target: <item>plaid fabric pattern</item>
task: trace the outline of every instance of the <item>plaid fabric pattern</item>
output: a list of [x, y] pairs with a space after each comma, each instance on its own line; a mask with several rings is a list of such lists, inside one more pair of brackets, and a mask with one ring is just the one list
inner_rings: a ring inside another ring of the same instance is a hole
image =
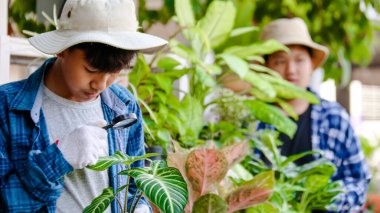
[[[337, 170], [331, 179], [343, 181], [346, 192], [339, 195], [338, 199], [330, 208], [337, 208], [333, 212], [359, 212], [366, 200], [366, 195], [370, 178], [371, 178], [360, 143], [350, 123], [350, 119], [345, 109], [335, 102], [330, 102], [319, 98], [321, 102], [317, 105], [312, 105], [311, 118], [311, 141], [313, 150], [320, 150], [324, 152], [323, 156], [336, 165]], [[267, 124], [260, 123], [257, 129], [275, 129]], [[320, 157], [319, 155], [314, 155], [316, 159]]]
[[[0, 118], [2, 122], [0, 126], [0, 212], [55, 212], [56, 202], [64, 188], [62, 177], [74, 170], [63, 157], [55, 143], [50, 145], [46, 124], [41, 107], [42, 99], [42, 91], [40, 87], [44, 71], [56, 58], [47, 60], [42, 66], [27, 79], [0, 86]], [[131, 156], [145, 155], [141, 113], [139, 106], [127, 89], [113, 85], [101, 93], [102, 106], [107, 123], [118, 115], [133, 112], [138, 116], [138, 122], [128, 129], [116, 131], [108, 130], [108, 135], [110, 155], [119, 150]], [[126, 167], [118, 165], [110, 167], [109, 174], [111, 186], [121, 186], [125, 184], [126, 176], [120, 177], [117, 174]], [[111, 206], [113, 212], [119, 212], [118, 206], [115, 199]], [[143, 160], [132, 164], [133, 167], [143, 167]], [[134, 193], [136, 186], [132, 183], [129, 193]], [[145, 200], [141, 200], [141, 203], [147, 204]], [[126, 105], [127, 100], [131, 102]]]

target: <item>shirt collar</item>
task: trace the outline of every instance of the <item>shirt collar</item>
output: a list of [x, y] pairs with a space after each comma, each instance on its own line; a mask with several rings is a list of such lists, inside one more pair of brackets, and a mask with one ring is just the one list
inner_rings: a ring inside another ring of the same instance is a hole
[[18, 93], [10, 105], [10, 110], [23, 110], [30, 111], [32, 119], [36, 123], [38, 122], [39, 118], [40, 109], [42, 105], [43, 85], [43, 78], [44, 74], [49, 67], [53, 64], [56, 59], [55, 57], [46, 60], [26, 81], [22, 89]]

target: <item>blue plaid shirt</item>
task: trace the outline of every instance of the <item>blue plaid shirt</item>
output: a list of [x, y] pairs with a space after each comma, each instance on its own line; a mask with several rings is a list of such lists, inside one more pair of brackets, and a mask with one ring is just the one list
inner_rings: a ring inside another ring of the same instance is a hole
[[[74, 170], [63, 157], [60, 151], [55, 144], [50, 145], [47, 128], [42, 109], [42, 86], [43, 74], [47, 68], [56, 58], [47, 60], [42, 66], [27, 79], [0, 86], [0, 118], [2, 122], [0, 126], [0, 212], [55, 212], [57, 200], [64, 188], [63, 181], [63, 176]], [[115, 131], [111, 129], [108, 131], [109, 153], [114, 154], [118, 149], [131, 156], [144, 155], [144, 144], [141, 114], [139, 106], [131, 94], [123, 87], [114, 84], [101, 93], [101, 103], [106, 122], [110, 122], [117, 115], [133, 112], [138, 116], [138, 122], [127, 129]], [[110, 185], [120, 187], [126, 183], [126, 176], [116, 175], [125, 168], [121, 164], [110, 167], [109, 174]], [[130, 202], [136, 188], [133, 181], [129, 191]], [[115, 199], [111, 206], [113, 212], [119, 212], [118, 206]], [[140, 161], [131, 166], [135, 167], [142, 167], [144, 162]], [[119, 199], [124, 200], [124, 193], [119, 193]], [[145, 200], [140, 201], [146, 205]], [[126, 105], [127, 100], [131, 102]]]
[[[358, 139], [355, 134], [350, 122], [349, 114], [337, 103], [324, 100], [320, 98], [320, 104], [311, 106], [311, 142], [313, 150], [319, 150], [323, 151], [323, 156], [336, 165], [337, 169], [331, 179], [343, 181], [346, 192], [339, 194], [338, 200], [332, 205], [336, 207], [338, 212], [359, 212], [366, 200], [366, 195], [370, 178], [369, 169], [365, 161], [365, 157]], [[260, 123], [258, 129], [274, 129], [271, 125]], [[317, 159], [321, 157], [317, 154], [313, 156]]]

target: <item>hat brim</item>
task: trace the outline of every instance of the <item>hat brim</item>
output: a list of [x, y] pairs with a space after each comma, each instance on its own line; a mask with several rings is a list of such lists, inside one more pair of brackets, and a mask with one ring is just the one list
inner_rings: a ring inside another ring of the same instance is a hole
[[150, 54], [156, 52], [167, 44], [167, 41], [158, 37], [151, 35], [143, 33], [137, 32], [113, 32], [91, 31], [81, 32], [69, 30], [56, 30], [37, 35], [28, 39], [31, 45], [42, 52], [48, 54], [52, 55], [57, 54], [61, 52], [70, 47], [80, 43], [90, 42], [94, 42], [106, 44], [118, 48], [128, 50], [134, 50]]
[[304, 42], [289, 40], [282, 40], [281, 43], [285, 45], [300, 45], [308, 47], [312, 49], [313, 53], [312, 59], [314, 67], [314, 69], [323, 65], [327, 58], [329, 54], [329, 49], [326, 47], [322, 45], [318, 44], [314, 42]]

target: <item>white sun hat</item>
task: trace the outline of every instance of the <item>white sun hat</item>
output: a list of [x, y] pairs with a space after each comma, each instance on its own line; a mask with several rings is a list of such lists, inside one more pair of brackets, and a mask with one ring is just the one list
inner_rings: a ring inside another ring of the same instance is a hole
[[312, 40], [308, 30], [307, 26], [304, 21], [300, 18], [296, 17], [297, 18], [284, 18], [278, 19], [272, 22], [265, 26], [262, 33], [262, 39], [265, 40], [274, 39], [285, 45], [302, 45], [311, 48], [312, 52], [313, 52], [312, 59], [315, 68], [320, 66], [324, 63], [328, 56], [329, 52], [328, 48], [316, 43]]
[[167, 44], [167, 41], [155, 36], [143, 33], [137, 32], [138, 26], [138, 22], [136, 18], [135, 7], [133, 0], [67, 0], [63, 7], [61, 15], [58, 21], [58, 29], [56, 30], [40, 34], [32, 37], [28, 39], [32, 46], [44, 53], [53, 55], [57, 54], [70, 47], [79, 43], [92, 42], [107, 44], [114, 47], [127, 50], [134, 50], [146, 53], [152, 53], [158, 50]]

